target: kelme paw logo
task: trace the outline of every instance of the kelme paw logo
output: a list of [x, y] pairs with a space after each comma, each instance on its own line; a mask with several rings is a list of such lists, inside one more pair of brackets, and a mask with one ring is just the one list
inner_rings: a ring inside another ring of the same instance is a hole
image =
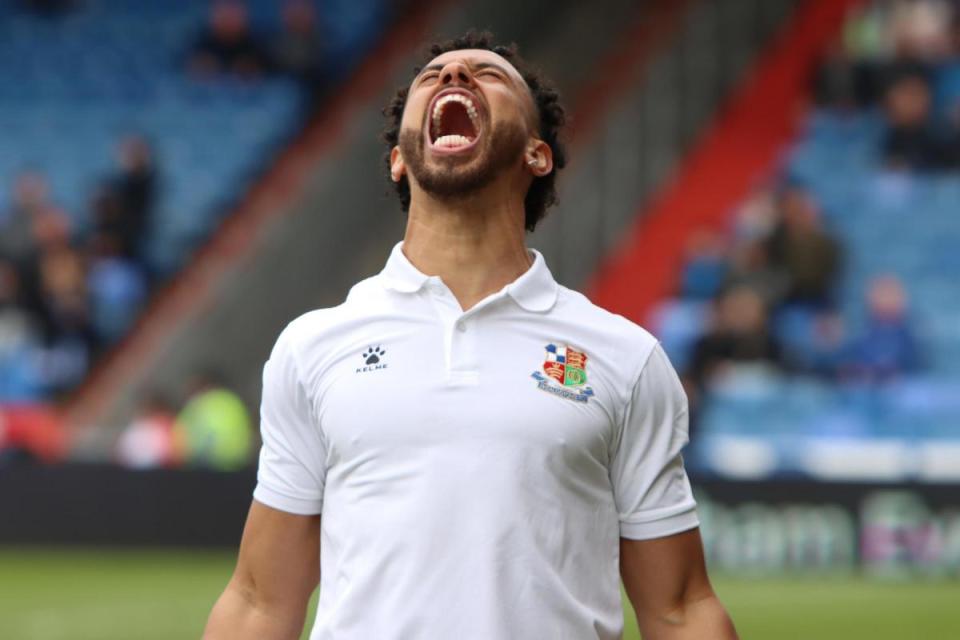
[[386, 351], [381, 349], [379, 345], [376, 348], [370, 347], [362, 354], [365, 364], [372, 365], [379, 363], [381, 358], [385, 355]]

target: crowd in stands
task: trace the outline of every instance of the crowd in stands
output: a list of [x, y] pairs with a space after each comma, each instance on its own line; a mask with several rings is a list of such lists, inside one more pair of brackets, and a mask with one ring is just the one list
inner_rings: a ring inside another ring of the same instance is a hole
[[[884, 381], [918, 369], [922, 363], [921, 351], [911, 321], [905, 289], [894, 275], [878, 274], [865, 294], [866, 320], [855, 332], [846, 326], [837, 304], [844, 254], [842, 243], [824, 226], [817, 201], [803, 185], [788, 183], [773, 189], [762, 189], [740, 211], [729, 236], [702, 231], [691, 238], [681, 278], [680, 297], [661, 308], [658, 325], [682, 372], [690, 396], [696, 401], [709, 388], [711, 381], [738, 365], [758, 365], [785, 372], [816, 376], [832, 380], [869, 382]], [[691, 316], [695, 319], [692, 326], [677, 319]]]
[[320, 97], [326, 84], [325, 71], [325, 54], [316, 7], [310, 0], [288, 0], [282, 5], [280, 27], [278, 33], [268, 35], [256, 33], [252, 27], [247, 6], [241, 0], [218, 0], [211, 5], [207, 24], [190, 49], [186, 66], [193, 76], [202, 80], [226, 75], [252, 82], [272, 74], [284, 75], [300, 82], [312, 104]]
[[[805, 182], [791, 177], [788, 167], [775, 186], [759, 189], [735, 216], [729, 232], [702, 231], [690, 239], [677, 297], [661, 306], [654, 322], [681, 371], [694, 407], [706, 397], [713, 383], [721, 381], [726, 373], [754, 366], [779, 374], [811, 376], [831, 383], [880, 384], [923, 371], [928, 358], [910, 307], [908, 287], [897, 274], [877, 271], [856, 291], [843, 287], [847, 252], [843, 234], [829, 223], [841, 211], [825, 217], [817, 195]], [[955, 175], [960, 168], [960, 3], [943, 0], [877, 1], [850, 15], [842, 38], [827, 52], [812, 81], [817, 108], [842, 117], [872, 114], [879, 118], [882, 131], [874, 151], [878, 175]], [[851, 295], [859, 298], [858, 322], [852, 324], [842, 307], [849, 309]]]
[[[270, 159], [319, 107], [328, 89], [355, 67], [404, 3], [369, 0], [324, 4], [314, 0], [213, 0], [206, 4], [183, 0], [158, 3], [105, 3], [82, 0], [14, 0], [0, 4], [0, 44], [4, 81], [0, 85], [0, 122], [9, 134], [0, 153], [0, 466], [22, 459], [56, 462], [68, 455], [71, 446], [55, 401], [68, 397], [85, 378], [94, 362], [126, 336], [157, 288], [179, 270]], [[201, 467], [230, 470], [249, 466], [255, 438], [245, 403], [228, 385], [209, 376], [176, 402], [151, 394], [115, 444], [113, 460], [130, 468]], [[47, 44], [33, 56], [36, 41]]]
[[849, 19], [842, 38], [832, 46], [822, 63], [815, 79], [815, 96], [819, 106], [853, 111], [880, 107], [888, 124], [882, 147], [882, 155], [888, 167], [929, 171], [960, 169], [960, 3], [955, 0], [897, 0], [873, 3]]
[[[4, 81], [0, 83], [0, 120], [7, 135], [0, 153], [0, 466], [19, 460], [62, 461], [72, 446], [55, 401], [67, 398], [85, 378], [98, 358], [124, 338], [158, 287], [181, 268], [274, 155], [318, 108], [328, 88], [354, 69], [404, 3], [369, 0], [323, 4], [315, 0], [212, 0], [208, 3], [176, 0], [160, 3], [104, 3], [81, 0], [15, 0], [0, 4], [0, 47]], [[147, 399], [113, 447], [113, 460], [131, 468], [202, 467], [230, 470], [250, 465], [255, 438], [245, 403], [229, 386], [208, 377], [175, 402], [155, 394]]]
[[[116, 167], [88, 190], [86, 212], [66, 211], [54, 198], [49, 178], [41, 168], [24, 168], [15, 176], [0, 176], [11, 183], [9, 203], [0, 202], [0, 403], [60, 398], [81, 383], [94, 361], [128, 332], [160, 277], [168, 275], [153, 272], [147, 251], [160, 194], [171, 185], [164, 184], [162, 166], [152, 144], [143, 135], [129, 134], [117, 143]], [[313, 109], [325, 83], [323, 47], [315, 4], [309, 0], [288, 0], [275, 7], [281, 26], [276, 34], [254, 33], [247, 5], [242, 0], [216, 0], [210, 4], [207, 23], [192, 43], [190, 32], [183, 33], [184, 73], [199, 82], [215, 83], [222, 79], [252, 83], [265, 76], [284, 75], [297, 80], [305, 90], [305, 109]], [[20, 9], [55, 20], [84, 8], [82, 1], [20, 0]]]
[[71, 220], [52, 198], [47, 180], [41, 171], [27, 170], [14, 178], [12, 202], [0, 212], [0, 343], [1, 397], [15, 398], [40, 393], [54, 397], [73, 388], [84, 376], [91, 362], [101, 350], [117, 341], [129, 328], [149, 292], [149, 275], [142, 260], [141, 245], [150, 221], [157, 187], [157, 171], [149, 144], [138, 136], [129, 136], [118, 145], [116, 170], [99, 183], [90, 200], [89, 227], [83, 231], [71, 227]]

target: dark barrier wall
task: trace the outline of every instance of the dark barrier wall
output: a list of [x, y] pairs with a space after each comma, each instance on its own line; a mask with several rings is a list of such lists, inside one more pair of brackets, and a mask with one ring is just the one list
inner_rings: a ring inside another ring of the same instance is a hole
[[810, 482], [701, 482], [695, 483], [704, 543], [711, 567], [741, 573], [830, 573], [860, 571], [875, 575], [902, 576], [960, 576], [960, 485], [884, 484], [833, 484]]
[[18, 466], [0, 468], [0, 544], [219, 546], [237, 546], [255, 482], [255, 472], [221, 473], [209, 471], [132, 471], [106, 465]]
[[[835, 484], [803, 482], [736, 482], [703, 480], [695, 483], [706, 551], [712, 567], [739, 572], [828, 572], [861, 570], [890, 574], [960, 575], [960, 486]], [[255, 483], [254, 471], [228, 474], [203, 471], [162, 471], [134, 472], [111, 466], [66, 466], [44, 467], [19, 465], [0, 469], [0, 544], [215, 546], [237, 547]]]

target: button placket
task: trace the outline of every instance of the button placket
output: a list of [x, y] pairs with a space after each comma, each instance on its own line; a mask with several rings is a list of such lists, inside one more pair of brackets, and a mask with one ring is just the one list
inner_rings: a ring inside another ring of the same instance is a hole
[[478, 382], [479, 366], [477, 343], [477, 309], [471, 309], [458, 317], [451, 328], [451, 359], [450, 374], [452, 379], [474, 383]]
[[431, 277], [427, 282], [426, 289], [439, 319], [443, 332], [445, 368], [449, 383], [471, 385], [479, 383], [479, 342], [478, 317], [489, 311], [502, 296], [490, 296], [466, 311], [462, 310], [458, 301], [440, 279]]
[[474, 361], [471, 355], [473, 349], [463, 341], [466, 325], [465, 314], [453, 295], [441, 281], [432, 279], [427, 282], [426, 287], [440, 321], [444, 350], [444, 361], [446, 374], [449, 380], [462, 382], [467, 381], [476, 375], [469, 363]]

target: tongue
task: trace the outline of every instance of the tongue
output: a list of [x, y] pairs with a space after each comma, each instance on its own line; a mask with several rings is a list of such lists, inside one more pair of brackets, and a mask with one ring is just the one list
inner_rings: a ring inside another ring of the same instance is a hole
[[453, 102], [444, 106], [437, 134], [437, 143], [442, 138], [453, 136], [463, 137], [473, 140], [476, 136], [472, 122], [465, 108], [461, 103]]

